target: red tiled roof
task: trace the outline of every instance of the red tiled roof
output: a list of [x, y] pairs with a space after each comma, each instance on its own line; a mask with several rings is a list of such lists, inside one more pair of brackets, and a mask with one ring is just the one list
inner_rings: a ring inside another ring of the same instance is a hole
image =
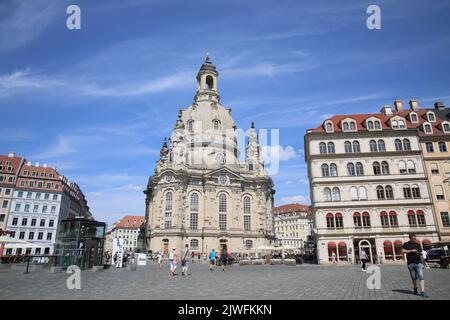
[[[405, 124], [407, 129], [418, 129], [419, 136], [437, 136], [450, 134], [450, 133], [443, 133], [441, 126], [442, 120], [439, 116], [435, 114], [435, 122], [429, 122], [433, 128], [433, 134], [425, 134], [422, 127], [423, 123], [428, 122], [425, 114], [429, 111], [437, 111], [433, 108], [421, 108], [416, 110], [406, 109], [397, 112], [392, 106], [392, 115], [386, 115], [382, 113], [362, 114], [336, 115], [326, 120], [319, 126], [311, 130], [311, 132], [316, 132], [325, 133], [325, 124], [327, 121], [331, 121], [333, 125], [333, 129], [335, 133], [343, 132], [340, 126], [341, 121], [348, 118], [352, 119], [356, 121], [356, 126], [358, 131], [367, 131], [365, 124], [365, 122], [368, 118], [375, 117], [379, 119], [381, 123], [381, 128], [384, 130], [395, 130], [390, 127], [389, 120], [394, 117], [399, 116], [405, 119]], [[410, 122], [409, 114], [414, 111], [418, 117], [418, 122], [414, 123]], [[398, 131], [402, 129], [394, 129]]]
[[[120, 220], [120, 221], [116, 223], [116, 228], [129, 228], [138, 229], [144, 220], [146, 218], [143, 216], [136, 216], [128, 215], [124, 217]], [[136, 220], [136, 222], [133, 221]]]
[[289, 204], [276, 207], [272, 210], [274, 215], [290, 213], [295, 212], [305, 212], [305, 210], [308, 214], [308, 216], [312, 214], [310, 206], [297, 203], [293, 203], [295, 204]]
[[[20, 164], [23, 158], [21, 157], [10, 157], [7, 155], [0, 155], [0, 165], [3, 167], [0, 171], [0, 173], [9, 174], [15, 175], [19, 169]], [[11, 163], [12, 170], [10, 172], [8, 169], [9, 165], [7, 165], [7, 161]]]

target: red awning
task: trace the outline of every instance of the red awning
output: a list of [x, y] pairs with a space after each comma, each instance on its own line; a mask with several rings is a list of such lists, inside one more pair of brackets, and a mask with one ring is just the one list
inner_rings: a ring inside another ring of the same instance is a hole
[[328, 245], [328, 247], [336, 247], [336, 243], [334, 242], [329, 242]]
[[394, 245], [398, 246], [402, 246], [402, 244], [403, 244], [401, 240], [396, 240], [395, 242], [394, 240]]
[[352, 215], [355, 216], [360, 216], [360, 213], [358, 212], [356, 212]]
[[424, 245], [428, 245], [431, 244], [431, 241], [427, 239], [423, 239], [425, 240], [422, 240], [422, 244]]
[[415, 212], [412, 210], [410, 210], [406, 213], [409, 215], [415, 215]]
[[342, 241], [338, 243], [338, 246], [341, 247], [346, 247], [346, 243]]
[[332, 218], [333, 216], [333, 214], [331, 213], [329, 213], [325, 216], [328, 218]]
[[338, 212], [338, 213], [335, 214], [335, 217], [342, 217], [342, 214]]
[[388, 246], [391, 247], [392, 246], [392, 242], [389, 240], [385, 240], [384, 242], [384, 246]]
[[419, 210], [415, 213], [418, 215], [424, 215], [424, 212], [421, 210]]
[[364, 212], [363, 211], [362, 216], [369, 216], [369, 213], [368, 212]]
[[389, 214], [385, 211], [381, 211], [380, 214], [382, 216], [388, 215]]
[[390, 210], [389, 215], [395, 215], [398, 214], [394, 211], [391, 211]]

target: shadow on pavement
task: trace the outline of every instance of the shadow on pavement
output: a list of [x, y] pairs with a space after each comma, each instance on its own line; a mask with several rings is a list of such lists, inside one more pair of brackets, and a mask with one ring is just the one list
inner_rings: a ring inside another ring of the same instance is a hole
[[392, 291], [394, 292], [413, 295], [415, 294], [410, 290], [400, 289], [393, 289]]

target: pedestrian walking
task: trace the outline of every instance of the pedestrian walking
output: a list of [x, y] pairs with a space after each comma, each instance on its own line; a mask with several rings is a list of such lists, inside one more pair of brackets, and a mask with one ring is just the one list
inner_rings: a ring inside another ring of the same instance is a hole
[[210, 271], [214, 271], [214, 267], [216, 262], [216, 254], [215, 249], [212, 249], [212, 250], [209, 255], [210, 265]]
[[172, 250], [169, 255], [170, 267], [170, 271], [172, 276], [178, 275], [175, 273], [177, 266], [177, 260], [176, 247], [173, 247]]
[[189, 245], [187, 244], [185, 244], [185, 248], [182, 249], [181, 254], [181, 260], [182, 272], [182, 276], [187, 275], [188, 275], [189, 259], [191, 255], [191, 253], [189, 249]]
[[336, 254], [333, 250], [332, 252], [332, 263], [335, 264], [336, 262]]
[[164, 256], [162, 252], [158, 252], [157, 256], [157, 260], [159, 265], [159, 268], [162, 269], [163, 257]]
[[423, 263], [425, 268], [428, 269], [430, 268], [427, 263], [428, 255], [427, 251], [426, 250], [422, 250], [421, 257], [422, 263]]
[[360, 261], [361, 259], [362, 267], [362, 271], [365, 272], [366, 272], [366, 264], [368, 261], [368, 257], [366, 251], [363, 249], [361, 249], [359, 255]]
[[195, 260], [195, 254], [193, 250], [191, 254], [191, 260], [193, 264]]
[[222, 267], [222, 271], [225, 271], [225, 268], [227, 264], [227, 253], [226, 251], [222, 251], [220, 258], [220, 262]]
[[410, 234], [408, 242], [404, 243], [402, 253], [406, 254], [407, 260], [407, 265], [411, 278], [413, 286], [413, 292], [415, 295], [419, 295], [418, 291], [417, 280], [419, 280], [420, 288], [421, 291], [420, 296], [424, 298], [429, 298], [425, 291], [425, 284], [423, 268], [424, 267], [421, 260], [421, 254], [423, 250], [420, 244], [417, 240], [415, 234]]

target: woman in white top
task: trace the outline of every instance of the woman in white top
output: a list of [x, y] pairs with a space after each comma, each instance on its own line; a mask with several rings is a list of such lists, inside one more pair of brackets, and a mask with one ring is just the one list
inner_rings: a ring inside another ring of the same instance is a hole
[[368, 261], [368, 257], [367, 254], [364, 249], [361, 249], [360, 253], [359, 254], [360, 259], [362, 263], [362, 271], [365, 272], [366, 270], [366, 262]]

